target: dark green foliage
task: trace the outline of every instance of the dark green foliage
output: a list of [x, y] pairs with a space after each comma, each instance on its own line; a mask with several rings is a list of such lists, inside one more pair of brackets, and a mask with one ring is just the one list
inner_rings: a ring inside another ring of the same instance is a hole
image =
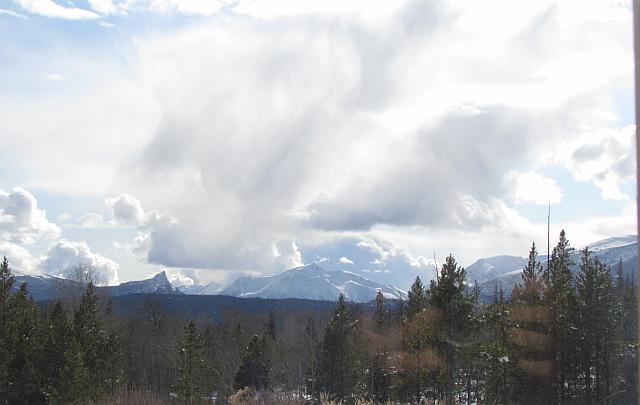
[[27, 284], [22, 284], [16, 293], [9, 298], [7, 314], [7, 332], [5, 341], [7, 354], [6, 363], [6, 375], [10, 389], [6, 397], [9, 403], [13, 404], [22, 403], [36, 403], [43, 400], [39, 390], [38, 371], [36, 367], [36, 361], [38, 357], [39, 346], [38, 337], [37, 308], [34, 303], [27, 295]]
[[552, 353], [554, 384], [554, 399], [561, 403], [565, 401], [572, 388], [567, 382], [575, 378], [577, 359], [575, 335], [576, 324], [576, 303], [570, 266], [574, 264], [571, 260], [570, 255], [571, 247], [563, 229], [557, 244], [553, 250], [549, 267], [545, 274], [548, 287], [546, 291], [545, 302], [549, 306], [551, 314]]
[[[624, 279], [621, 265], [609, 269], [583, 250], [579, 273], [570, 274], [570, 246], [563, 231], [548, 267], [542, 271], [534, 244], [519, 282], [508, 300], [498, 285], [492, 304], [480, 303], [477, 286], [466, 288], [464, 271], [450, 255], [427, 292], [419, 279], [413, 284], [408, 305], [378, 296], [375, 302], [349, 306], [341, 296], [337, 304], [289, 300], [245, 300], [231, 297], [133, 296], [102, 299], [91, 284], [66, 309], [60, 302], [34, 304], [28, 297], [27, 286], [9, 288], [14, 281], [7, 260], [0, 264], [0, 286], [2, 290], [2, 328], [0, 338], [0, 404], [63, 404], [114, 403], [125, 392], [144, 393], [168, 402], [171, 391], [179, 397], [174, 402], [209, 403], [212, 395], [222, 404], [240, 388], [249, 387], [258, 402], [268, 397], [279, 403], [311, 402], [325, 392], [330, 399], [350, 404], [361, 398], [377, 404], [391, 403], [581, 404], [598, 403], [621, 404], [637, 403], [637, 291], [632, 279]], [[184, 305], [186, 312], [171, 310]]]
[[82, 346], [75, 337], [71, 337], [64, 354], [64, 366], [60, 373], [61, 385], [55, 398], [55, 402], [63, 404], [68, 403], [82, 403], [93, 396], [95, 396], [95, 390], [92, 386], [89, 371], [84, 361], [85, 356], [84, 351]]
[[416, 278], [410, 289], [408, 293], [408, 302], [406, 310], [406, 315], [408, 319], [410, 319], [419, 313], [423, 311], [426, 307], [427, 302], [427, 298], [423, 283], [418, 276]]
[[330, 398], [335, 400], [351, 402], [356, 388], [358, 369], [355, 344], [356, 332], [356, 324], [351, 312], [347, 306], [343, 295], [341, 294], [333, 314], [326, 328], [319, 356], [319, 368], [317, 389], [319, 393], [326, 393]]
[[382, 329], [384, 324], [385, 318], [384, 297], [381, 291], [378, 291], [376, 295], [375, 303], [374, 322], [379, 331]]
[[433, 307], [440, 313], [439, 325], [441, 325], [439, 339], [440, 350], [445, 353], [445, 359], [444, 389], [443, 396], [446, 404], [454, 404], [454, 386], [458, 371], [456, 367], [456, 346], [455, 342], [461, 340], [462, 336], [466, 331], [469, 324], [473, 303], [472, 299], [465, 294], [465, 272], [463, 268], [458, 266], [453, 256], [449, 254], [438, 275], [437, 282], [430, 292]]
[[269, 376], [271, 367], [266, 338], [260, 338], [255, 334], [249, 343], [239, 369], [235, 377], [234, 388], [237, 390], [244, 388], [250, 388], [255, 391], [260, 391], [269, 389], [270, 385]]
[[583, 379], [584, 403], [588, 405], [610, 395], [610, 366], [611, 354], [610, 349], [613, 339], [614, 318], [612, 312], [614, 302], [613, 285], [609, 271], [604, 265], [597, 260], [591, 260], [589, 249], [585, 248], [582, 253], [580, 268], [576, 282], [578, 318], [576, 325], [579, 331], [579, 359]]
[[203, 338], [197, 331], [194, 323], [190, 322], [184, 329], [184, 334], [183, 338], [178, 345], [178, 376], [173, 388], [181, 400], [190, 403], [201, 400], [199, 399], [210, 392], [210, 381], [208, 368], [204, 360], [204, 356], [205, 342]]
[[63, 380], [59, 371], [64, 369], [65, 363], [65, 353], [69, 344], [70, 330], [70, 326], [62, 305], [59, 301], [55, 301], [50, 307], [44, 319], [41, 338], [42, 350], [37, 363], [41, 374], [41, 382], [44, 396], [47, 398], [53, 398], [61, 396], [61, 383]]
[[72, 335], [80, 345], [82, 354], [82, 363], [88, 374], [91, 388], [89, 397], [95, 399], [111, 394], [122, 384], [122, 360], [121, 347], [116, 336], [105, 329], [98, 315], [98, 299], [94, 285], [89, 283], [81, 299], [79, 307], [74, 313], [72, 324]]
[[521, 283], [517, 284], [512, 293], [512, 299], [514, 303], [526, 305], [540, 305], [543, 301], [545, 289], [545, 285], [542, 276], [542, 271], [540, 263], [537, 259], [538, 253], [535, 244], [533, 242], [529, 255], [527, 265], [523, 270], [521, 276], [522, 280]]
[[388, 363], [389, 353], [383, 348], [371, 356], [371, 364], [369, 370], [369, 377], [367, 381], [368, 385], [368, 390], [372, 402], [378, 404], [385, 404], [390, 398], [391, 392], [391, 384], [392, 374]]

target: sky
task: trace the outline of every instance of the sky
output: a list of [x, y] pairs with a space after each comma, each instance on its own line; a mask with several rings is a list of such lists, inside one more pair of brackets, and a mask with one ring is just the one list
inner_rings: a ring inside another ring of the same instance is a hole
[[533, 241], [546, 255], [547, 211], [550, 204], [552, 240], [564, 228], [573, 246], [580, 247], [604, 238], [636, 233], [636, 198], [631, 1], [577, 0], [398, 1], [212, 0], [0, 0], [0, 251], [19, 272], [58, 274], [79, 263], [93, 265], [105, 284], [145, 278], [164, 269], [177, 285], [215, 281], [225, 284], [244, 274], [273, 274], [314, 261], [327, 268], [352, 271], [381, 282], [407, 287], [417, 274], [427, 280], [434, 276], [434, 266], [451, 253], [463, 267], [480, 258], [503, 254], [526, 256]]

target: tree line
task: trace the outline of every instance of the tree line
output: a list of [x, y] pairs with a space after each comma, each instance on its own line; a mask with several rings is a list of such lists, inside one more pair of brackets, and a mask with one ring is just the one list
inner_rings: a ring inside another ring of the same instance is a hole
[[632, 278], [624, 277], [621, 264], [612, 268], [593, 257], [587, 247], [580, 254], [578, 273], [572, 274], [572, 249], [563, 230], [548, 262], [541, 265], [534, 243], [519, 282], [508, 295], [497, 285], [492, 303], [481, 303], [478, 286], [467, 280], [465, 271], [450, 254], [426, 287], [418, 277], [410, 288], [407, 302], [388, 300], [380, 293], [371, 307], [347, 302], [341, 295], [332, 313], [309, 311], [305, 313], [272, 312], [267, 315], [228, 311], [218, 320], [204, 313], [192, 320], [163, 310], [158, 297], [149, 296], [139, 308], [125, 316], [114, 313], [108, 297], [99, 297], [93, 284], [88, 281], [79, 299], [36, 304], [29, 298], [27, 284], [12, 292], [15, 280], [6, 257], [0, 267], [0, 404], [128, 403], [121, 398], [139, 397], [157, 403], [322, 403], [557, 404], [624, 404], [637, 402], [637, 331], [636, 288]]

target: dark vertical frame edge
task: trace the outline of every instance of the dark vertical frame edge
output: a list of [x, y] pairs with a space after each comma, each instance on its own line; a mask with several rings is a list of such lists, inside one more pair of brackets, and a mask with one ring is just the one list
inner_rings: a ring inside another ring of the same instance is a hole
[[[640, 93], [640, 8], [640, 0], [633, 0], [633, 25], [634, 47], [634, 60], [635, 82], [635, 120], [636, 124], [635, 128], [636, 142], [636, 192], [637, 214], [636, 219], [637, 233], [640, 238], [640, 183], [638, 180], [640, 177], [640, 164], [638, 163], [640, 158], [640, 133], [637, 123], [640, 122], [640, 101], [639, 97]], [[637, 267], [636, 284], [640, 281], [640, 256], [639, 254]], [[636, 300], [639, 309], [638, 314], [640, 314], [640, 300]], [[640, 356], [637, 356], [638, 366], [640, 370]], [[640, 387], [640, 373], [638, 373], [639, 379], [638, 383]], [[638, 327], [640, 332], [640, 321], [638, 322]], [[640, 340], [640, 333], [638, 335]]]

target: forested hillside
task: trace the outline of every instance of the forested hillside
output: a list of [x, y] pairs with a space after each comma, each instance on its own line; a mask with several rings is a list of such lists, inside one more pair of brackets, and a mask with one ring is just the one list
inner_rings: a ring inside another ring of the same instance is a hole
[[[206, 297], [131, 295], [111, 299], [100, 297], [90, 281], [79, 295], [38, 305], [28, 297], [29, 284], [12, 289], [15, 280], [6, 257], [0, 268], [0, 404], [76, 403], [276, 403], [295, 404], [323, 402], [350, 403], [597, 404], [628, 404], [637, 402], [637, 335], [636, 286], [619, 268], [606, 266], [586, 249], [580, 252], [578, 263], [571, 263], [575, 256], [563, 230], [547, 265], [539, 263], [535, 243], [531, 248], [527, 263], [509, 297], [497, 286], [491, 304], [481, 303], [477, 286], [468, 289], [465, 272], [450, 255], [427, 287], [417, 277], [404, 303], [388, 302], [380, 292], [374, 305], [349, 304], [341, 295], [337, 303], [296, 300], [246, 300], [228, 297]], [[576, 275], [569, 270], [575, 264], [580, 267]]]

